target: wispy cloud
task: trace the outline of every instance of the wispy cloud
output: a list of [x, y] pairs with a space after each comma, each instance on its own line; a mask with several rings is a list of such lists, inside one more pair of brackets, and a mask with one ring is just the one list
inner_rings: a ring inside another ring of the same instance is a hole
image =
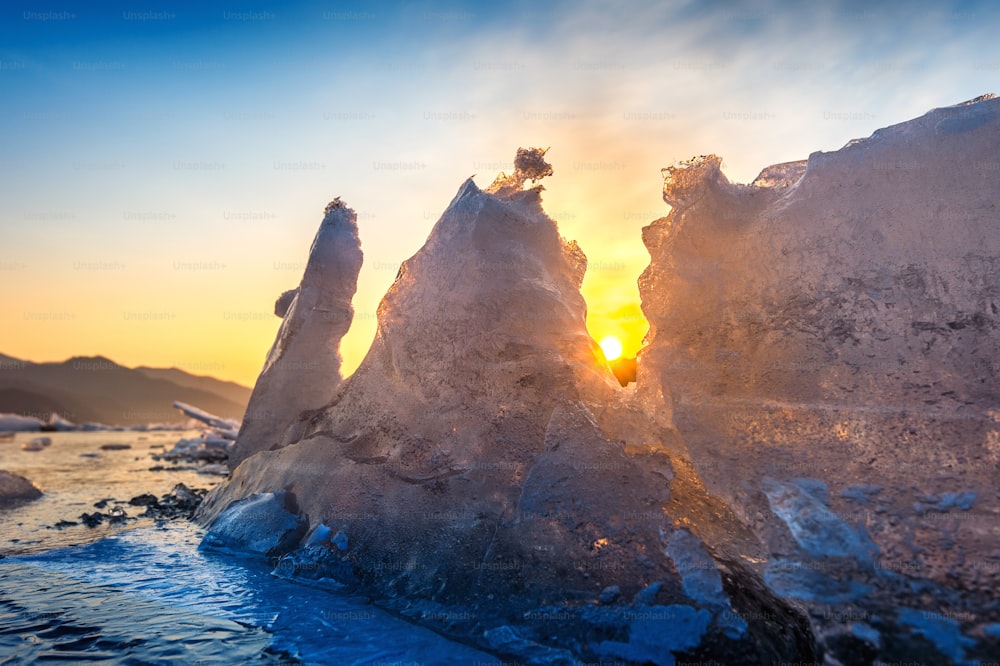
[[[719, 153], [732, 180], [750, 181], [764, 166], [839, 147], [876, 129], [991, 90], [1000, 66], [991, 28], [1000, 12], [987, 4], [947, 3], [873, 7], [863, 2], [581, 2], [546, 3], [372, 5], [360, 13], [336, 12], [321, 4], [294, 5], [260, 21], [224, 20], [217, 12], [178, 10], [175, 22], [155, 27], [117, 19], [67, 41], [74, 25], [31, 23], [0, 54], [0, 94], [14, 102], [0, 109], [4, 194], [0, 208], [3, 258], [22, 288], [0, 294], [0, 325], [12, 332], [10, 354], [47, 359], [86, 350], [145, 363], [151, 347], [167, 358], [199, 358], [176, 348], [198, 348], [207, 358], [230, 356], [228, 376], [251, 380], [278, 321], [224, 320], [205, 302], [209, 295], [242, 312], [269, 311], [273, 297], [299, 280], [297, 271], [327, 200], [340, 195], [357, 209], [366, 259], [355, 303], [359, 319], [344, 343], [347, 366], [359, 361], [374, 334], [374, 310], [401, 261], [415, 251], [462, 180], [473, 174], [486, 185], [522, 145], [550, 146], [556, 175], [547, 182], [546, 205], [566, 236], [577, 239], [595, 266], [585, 284], [596, 334], [610, 332], [639, 299], [634, 283], [647, 260], [639, 229], [668, 210], [660, 198], [660, 167], [697, 154]], [[73, 262], [98, 259], [129, 264], [126, 278], [140, 286], [117, 293], [118, 309], [157, 304], [184, 317], [170, 325], [145, 327], [144, 345], [118, 326], [98, 296], [107, 289], [106, 274], [72, 270]], [[42, 323], [17, 319], [32, 300], [77, 308], [94, 321], [56, 336], [41, 335]], [[188, 274], [169, 267], [189, 259], [225, 261], [227, 269]], [[123, 218], [123, 211], [174, 215], [170, 220]], [[186, 324], [204, 335], [182, 336]], [[226, 211], [261, 215], [226, 218]], [[233, 351], [235, 337], [247, 348]]]

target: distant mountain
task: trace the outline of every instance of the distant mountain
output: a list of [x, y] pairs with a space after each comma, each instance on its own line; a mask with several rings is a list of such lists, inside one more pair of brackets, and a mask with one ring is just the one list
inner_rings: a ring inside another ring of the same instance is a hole
[[0, 413], [9, 412], [45, 418], [54, 411], [74, 422], [94, 421], [114, 425], [130, 425], [154, 422], [175, 422], [184, 419], [171, 405], [176, 400], [192, 404], [224, 418], [242, 418], [251, 390], [246, 387], [205, 376], [192, 375], [176, 368], [128, 368], [104, 357], [74, 357], [62, 362], [33, 363], [0, 354]]
[[220, 380], [210, 376], [200, 375], [194, 375], [177, 368], [153, 368], [139, 365], [135, 370], [153, 379], [165, 380], [186, 388], [210, 392], [235, 403], [245, 406], [248, 402], [251, 391], [248, 387], [229, 381]]
[[6, 370], [16, 366], [22, 365], [27, 363], [16, 358], [0, 353], [0, 370]]
[[47, 396], [31, 391], [12, 388], [1, 388], [0, 393], [0, 413], [12, 413], [29, 416], [35, 416], [39, 418], [47, 418], [48, 414], [54, 412], [62, 415], [76, 410]]

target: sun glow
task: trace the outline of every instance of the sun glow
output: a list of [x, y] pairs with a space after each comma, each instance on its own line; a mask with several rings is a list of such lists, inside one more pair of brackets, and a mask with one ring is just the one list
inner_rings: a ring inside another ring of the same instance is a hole
[[607, 361], [613, 361], [619, 358], [623, 352], [623, 346], [621, 342], [617, 337], [612, 336], [608, 336], [601, 339], [599, 342], [601, 348]]

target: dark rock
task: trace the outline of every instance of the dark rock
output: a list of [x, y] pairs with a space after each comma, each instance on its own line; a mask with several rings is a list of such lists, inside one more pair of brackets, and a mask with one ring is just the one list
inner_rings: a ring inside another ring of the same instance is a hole
[[158, 499], [154, 495], [147, 493], [134, 497], [129, 500], [129, 504], [135, 506], [151, 506], [158, 507]]
[[178, 502], [189, 503], [199, 502], [204, 492], [199, 493], [189, 488], [184, 483], [178, 483], [173, 487], [171, 494]]
[[105, 519], [105, 515], [99, 512], [95, 512], [91, 514], [86, 513], [80, 514], [80, 519], [83, 524], [88, 527], [95, 527], [101, 524], [101, 522]]
[[171, 492], [158, 499], [149, 494], [144, 494], [130, 500], [130, 504], [138, 506], [146, 506], [146, 511], [141, 515], [161, 520], [167, 520], [179, 518], [190, 519], [200, 504], [207, 490], [203, 489], [191, 489], [179, 482]]
[[24, 477], [4, 470], [0, 470], [0, 502], [28, 501], [36, 499], [42, 496], [43, 492], [33, 485], [31, 481]]

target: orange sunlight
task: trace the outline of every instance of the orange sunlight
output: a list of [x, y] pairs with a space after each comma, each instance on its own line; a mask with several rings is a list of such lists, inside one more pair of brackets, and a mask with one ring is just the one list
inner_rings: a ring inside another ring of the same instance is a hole
[[622, 343], [617, 337], [611, 336], [606, 336], [599, 341], [599, 344], [607, 361], [614, 361], [621, 357], [623, 350]]

